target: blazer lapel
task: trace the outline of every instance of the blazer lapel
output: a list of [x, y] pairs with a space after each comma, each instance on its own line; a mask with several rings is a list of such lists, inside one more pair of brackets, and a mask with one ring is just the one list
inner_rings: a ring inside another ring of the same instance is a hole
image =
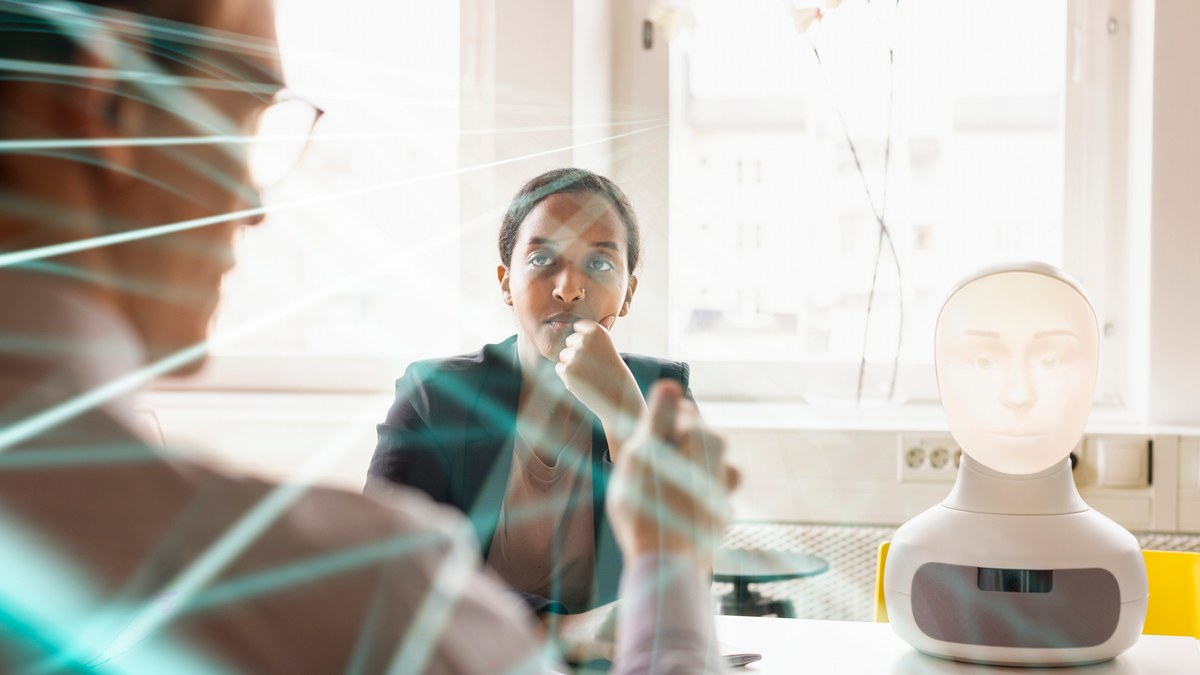
[[463, 444], [461, 493], [464, 498], [465, 510], [475, 529], [485, 558], [497, 525], [511, 469], [517, 410], [519, 403], [521, 380], [519, 367], [516, 361], [515, 338], [498, 344], [485, 355], [485, 371], [478, 398], [466, 421], [474, 427], [471, 440]]
[[592, 440], [592, 475], [593, 509], [596, 563], [591, 601], [590, 606], [596, 607], [613, 601], [617, 599], [622, 568], [622, 557], [606, 515], [606, 501], [607, 487], [612, 474], [613, 466], [604, 429], [599, 419], [594, 417]]

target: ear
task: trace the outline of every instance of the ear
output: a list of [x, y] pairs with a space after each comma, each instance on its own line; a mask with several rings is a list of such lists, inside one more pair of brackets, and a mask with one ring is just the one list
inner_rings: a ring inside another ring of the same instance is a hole
[[[77, 135], [87, 139], [132, 138], [144, 136], [146, 106], [125, 95], [125, 89], [118, 83], [115, 87], [111, 80], [87, 80], [79, 87], [74, 89]], [[103, 179], [108, 185], [123, 186], [138, 180], [134, 174], [137, 153], [141, 150], [135, 146], [117, 146], [99, 147], [92, 150], [102, 169]], [[86, 50], [82, 50], [77, 60], [79, 65], [90, 68], [105, 69], [114, 68], [113, 64], [104, 62]]]
[[508, 268], [503, 265], [497, 266], [497, 277], [499, 282], [503, 300], [505, 304], [511, 307], [513, 303], [510, 287], [510, 278]]
[[634, 295], [635, 294], [638, 282], [636, 275], [631, 275], [630, 278], [628, 287], [620, 310], [618, 316], [622, 317], [627, 315]]

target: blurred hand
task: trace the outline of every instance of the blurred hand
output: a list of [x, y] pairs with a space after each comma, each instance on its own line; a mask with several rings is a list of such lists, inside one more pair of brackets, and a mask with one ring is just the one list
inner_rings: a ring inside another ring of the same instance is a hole
[[567, 662], [580, 664], [599, 659], [612, 660], [615, 640], [615, 630], [618, 602], [612, 602], [582, 613], [569, 615], [557, 615], [546, 613], [539, 615], [543, 636], [553, 629], [554, 637]]
[[695, 404], [684, 399], [679, 383], [661, 379], [651, 391], [648, 414], [643, 417], [616, 466], [607, 499], [615, 535], [627, 561], [646, 553], [666, 553], [687, 557], [703, 570], [711, 569], [713, 552], [723, 533], [728, 517], [730, 492], [737, 487], [737, 471], [724, 463], [724, 443], [721, 438], [705, 429]]
[[617, 317], [608, 315], [599, 322], [583, 320], [574, 323], [574, 332], [565, 339], [566, 346], [560, 353], [556, 371], [568, 390], [601, 420], [609, 438], [610, 448], [615, 461], [626, 439], [631, 435], [646, 407], [636, 380], [616, 349], [609, 331]]

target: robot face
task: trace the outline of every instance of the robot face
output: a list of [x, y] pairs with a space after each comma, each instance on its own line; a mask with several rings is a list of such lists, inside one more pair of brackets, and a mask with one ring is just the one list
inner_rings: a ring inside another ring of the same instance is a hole
[[935, 362], [942, 404], [952, 435], [968, 455], [996, 471], [1012, 474], [1031, 474], [1049, 468], [1067, 456], [1083, 434], [1091, 408], [1098, 367], [1098, 329], [1094, 313], [1087, 299], [1065, 281], [1034, 272], [1016, 271], [987, 275], [966, 284], [951, 296], [940, 313], [935, 333]]

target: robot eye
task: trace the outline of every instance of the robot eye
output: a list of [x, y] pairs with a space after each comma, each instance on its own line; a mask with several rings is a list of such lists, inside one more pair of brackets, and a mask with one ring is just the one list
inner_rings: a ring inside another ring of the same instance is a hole
[[981, 370], [988, 370], [992, 369], [996, 365], [993, 361], [985, 357], [980, 357], [976, 359], [975, 364], [976, 367]]
[[1039, 366], [1042, 370], [1047, 372], [1057, 370], [1061, 365], [1061, 361], [1057, 358], [1049, 358], [1043, 359], [1039, 362]]

